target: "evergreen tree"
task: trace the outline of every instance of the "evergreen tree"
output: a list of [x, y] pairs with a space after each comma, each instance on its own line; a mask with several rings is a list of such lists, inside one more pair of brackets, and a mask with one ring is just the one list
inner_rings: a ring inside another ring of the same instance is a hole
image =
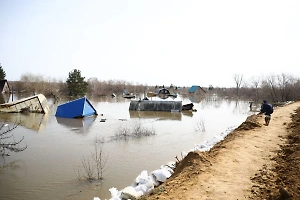
[[81, 71], [76, 69], [72, 70], [74, 71], [69, 72], [69, 76], [66, 82], [67, 82], [68, 87], [70, 96], [82, 96], [86, 94], [87, 92], [88, 84], [84, 79], [86, 78], [81, 76]]
[[6, 76], [6, 74], [1, 65], [1, 62], [0, 65], [0, 80], [4, 80]]

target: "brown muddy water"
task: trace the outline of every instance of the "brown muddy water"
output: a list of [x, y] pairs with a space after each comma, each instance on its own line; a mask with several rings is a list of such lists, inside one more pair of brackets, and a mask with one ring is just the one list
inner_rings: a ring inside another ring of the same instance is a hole
[[[8, 128], [14, 122], [23, 122], [13, 132], [16, 141], [24, 136], [24, 140], [19, 146], [27, 145], [27, 149], [18, 153], [12, 153], [10, 157], [0, 158], [0, 199], [16, 200], [23, 199], [34, 199], [45, 200], [54, 199], [69, 200], [92, 200], [95, 196], [104, 199], [111, 199], [109, 189], [114, 187], [120, 190], [131, 185], [137, 176], [144, 170], [151, 172], [172, 161], [176, 161], [175, 157], [181, 158], [181, 152], [193, 149], [195, 145], [202, 144], [239, 125], [253, 112], [249, 112], [249, 103], [245, 101], [238, 101], [226, 99], [221, 99], [216, 96], [209, 96], [194, 102], [194, 107], [198, 112], [149, 112], [129, 111], [130, 100], [121, 97], [89, 99], [99, 114], [97, 117], [90, 117], [82, 120], [76, 119], [64, 119], [55, 117], [57, 105], [49, 103], [51, 110], [49, 114], [0, 114], [0, 121], [9, 124], [3, 128]], [[82, 169], [81, 159], [90, 158], [95, 148], [94, 143], [97, 138], [102, 140], [103, 153], [107, 158], [104, 175], [104, 180], [91, 182], [78, 180], [78, 169]], [[113, 138], [119, 131], [137, 126], [138, 124], [147, 130], [152, 130], [156, 134], [139, 138], [117, 139]], [[175, 100], [181, 100], [183, 104], [191, 102], [192, 98], [178, 96]], [[106, 122], [100, 122], [102, 118]]]

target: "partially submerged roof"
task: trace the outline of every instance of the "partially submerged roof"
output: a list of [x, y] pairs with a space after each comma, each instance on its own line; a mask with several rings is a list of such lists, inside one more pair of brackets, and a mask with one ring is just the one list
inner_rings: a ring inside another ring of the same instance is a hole
[[189, 90], [188, 92], [191, 93], [193, 93], [198, 89], [202, 90], [205, 94], [206, 93], [204, 89], [201, 87], [197, 85], [193, 85]]
[[0, 80], [0, 92], [5, 93], [5, 92], [9, 93], [10, 91], [10, 90], [7, 80]]
[[97, 111], [95, 109], [86, 97], [83, 97], [78, 99], [59, 105], [57, 108], [55, 116], [57, 117], [72, 118], [80, 118], [92, 115], [97, 115]]
[[1, 104], [0, 105], [0, 112], [16, 113], [23, 112], [28, 112], [43, 113], [47, 113], [49, 112], [49, 108], [46, 97], [42, 94], [38, 94], [33, 96], [17, 100], [12, 102]]
[[162, 89], [159, 89], [157, 93], [160, 94], [170, 94], [170, 91], [169, 90], [165, 88], [160, 88]]

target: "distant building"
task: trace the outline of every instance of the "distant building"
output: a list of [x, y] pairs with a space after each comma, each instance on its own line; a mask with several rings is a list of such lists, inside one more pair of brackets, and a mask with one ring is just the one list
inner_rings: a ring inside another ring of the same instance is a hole
[[0, 80], [0, 92], [3, 93], [10, 93], [10, 90], [7, 80]]
[[199, 95], [207, 92], [201, 87], [197, 85], [195, 85], [191, 87], [188, 91], [189, 94], [194, 94]]
[[164, 88], [161, 89], [159, 89], [157, 93], [160, 94], [167, 94], [165, 95], [170, 94], [170, 91], [168, 89]]

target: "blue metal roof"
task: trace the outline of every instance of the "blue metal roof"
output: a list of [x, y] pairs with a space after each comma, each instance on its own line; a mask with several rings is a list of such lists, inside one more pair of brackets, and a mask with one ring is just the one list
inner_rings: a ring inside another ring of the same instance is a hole
[[191, 87], [188, 92], [190, 93], [194, 93], [200, 86], [195, 85]]
[[72, 118], [78, 118], [93, 115], [97, 115], [97, 113], [93, 106], [91, 104], [86, 97], [83, 97], [78, 99], [59, 105], [57, 108], [55, 116], [57, 117]]

